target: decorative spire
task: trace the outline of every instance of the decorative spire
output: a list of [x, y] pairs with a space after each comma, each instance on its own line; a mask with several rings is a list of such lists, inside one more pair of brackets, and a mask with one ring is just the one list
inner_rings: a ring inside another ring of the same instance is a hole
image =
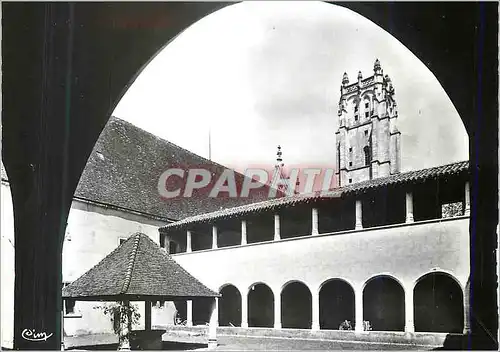
[[277, 165], [279, 165], [283, 166], [282, 159], [282, 154], [281, 147], [279, 144], [277, 148], [277, 154], [276, 152], [277, 158], [276, 157]]
[[374, 72], [376, 72], [382, 69], [381, 68], [381, 67], [379, 59], [378, 58], [375, 60], [374, 67]]
[[360, 70], [358, 73], [358, 80], [362, 79], [362, 73]]
[[349, 79], [347, 74], [348, 73], [344, 72], [342, 82], [343, 85], [347, 85], [349, 83]]

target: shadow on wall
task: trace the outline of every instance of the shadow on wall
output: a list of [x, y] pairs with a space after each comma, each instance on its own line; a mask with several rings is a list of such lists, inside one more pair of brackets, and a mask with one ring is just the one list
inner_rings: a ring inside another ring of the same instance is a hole
[[486, 337], [474, 336], [475, 335], [452, 334], [447, 334], [442, 347], [435, 348], [432, 350], [487, 350], [491, 350], [491, 342], [486, 339]]

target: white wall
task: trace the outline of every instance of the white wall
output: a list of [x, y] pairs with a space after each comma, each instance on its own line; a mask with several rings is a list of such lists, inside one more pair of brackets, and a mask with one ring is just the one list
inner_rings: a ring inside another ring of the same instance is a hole
[[366, 281], [372, 277], [381, 274], [390, 274], [402, 283], [405, 289], [412, 289], [416, 280], [424, 274], [437, 270], [451, 273], [464, 287], [469, 275], [469, 217], [461, 217], [447, 220], [437, 220], [347, 232], [329, 235], [319, 235], [264, 243], [179, 254], [174, 255], [175, 260], [202, 282], [215, 290], [228, 283], [235, 285], [243, 294], [253, 283], [261, 282], [266, 283], [275, 292], [280, 292], [284, 284], [292, 280], [299, 280], [305, 283], [313, 294], [317, 293], [321, 284], [330, 278], [342, 278], [351, 284], [358, 293]]

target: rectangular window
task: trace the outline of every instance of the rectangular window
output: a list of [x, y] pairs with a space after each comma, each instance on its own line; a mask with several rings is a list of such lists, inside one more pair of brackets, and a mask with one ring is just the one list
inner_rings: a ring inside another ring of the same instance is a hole
[[65, 300], [65, 314], [73, 314], [76, 312], [74, 311], [75, 305], [75, 300], [74, 300], [69, 299]]
[[364, 132], [365, 136], [369, 135], [368, 134], [368, 131], [366, 129]]
[[352, 183], [352, 179], [349, 179], [349, 183]]
[[350, 147], [349, 150], [349, 152], [352, 152], [352, 147]]
[[365, 108], [369, 108], [369, 103], [367, 103], [369, 102], [365, 103]]
[[369, 112], [365, 112], [365, 117], [369, 117]]
[[349, 162], [349, 166], [352, 166], [352, 162]]
[[358, 112], [358, 108], [357, 104], [354, 108], [354, 111], [357, 112]]
[[355, 121], [358, 121], [358, 115], [355, 115]]

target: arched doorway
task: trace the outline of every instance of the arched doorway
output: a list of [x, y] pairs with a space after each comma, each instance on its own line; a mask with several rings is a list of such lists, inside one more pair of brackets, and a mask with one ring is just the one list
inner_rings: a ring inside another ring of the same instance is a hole
[[378, 276], [369, 280], [363, 291], [363, 319], [371, 324], [372, 330], [377, 331], [404, 331], [405, 319], [405, 304], [404, 289], [394, 278], [387, 276]]
[[219, 326], [234, 326], [238, 327], [241, 326], [241, 295], [239, 291], [234, 285], [228, 285], [223, 287], [220, 291], [222, 297], [219, 298]]
[[259, 283], [250, 287], [248, 295], [248, 319], [249, 327], [274, 327], [274, 296], [272, 291], [266, 284]]
[[464, 315], [463, 292], [458, 282], [448, 275], [443, 273], [430, 273], [420, 278], [414, 288], [414, 317], [415, 331], [426, 332], [462, 333], [464, 325]]
[[301, 282], [291, 282], [284, 287], [281, 293], [281, 308], [282, 328], [293, 328], [310, 329], [312, 322], [312, 313], [311, 309], [312, 305], [312, 298], [311, 293], [307, 286]]
[[319, 292], [319, 309], [320, 329], [335, 330], [339, 330], [340, 324], [346, 320], [350, 322], [352, 327], [354, 328], [355, 320], [355, 297], [354, 291], [350, 284], [340, 279], [333, 279], [324, 283]]

